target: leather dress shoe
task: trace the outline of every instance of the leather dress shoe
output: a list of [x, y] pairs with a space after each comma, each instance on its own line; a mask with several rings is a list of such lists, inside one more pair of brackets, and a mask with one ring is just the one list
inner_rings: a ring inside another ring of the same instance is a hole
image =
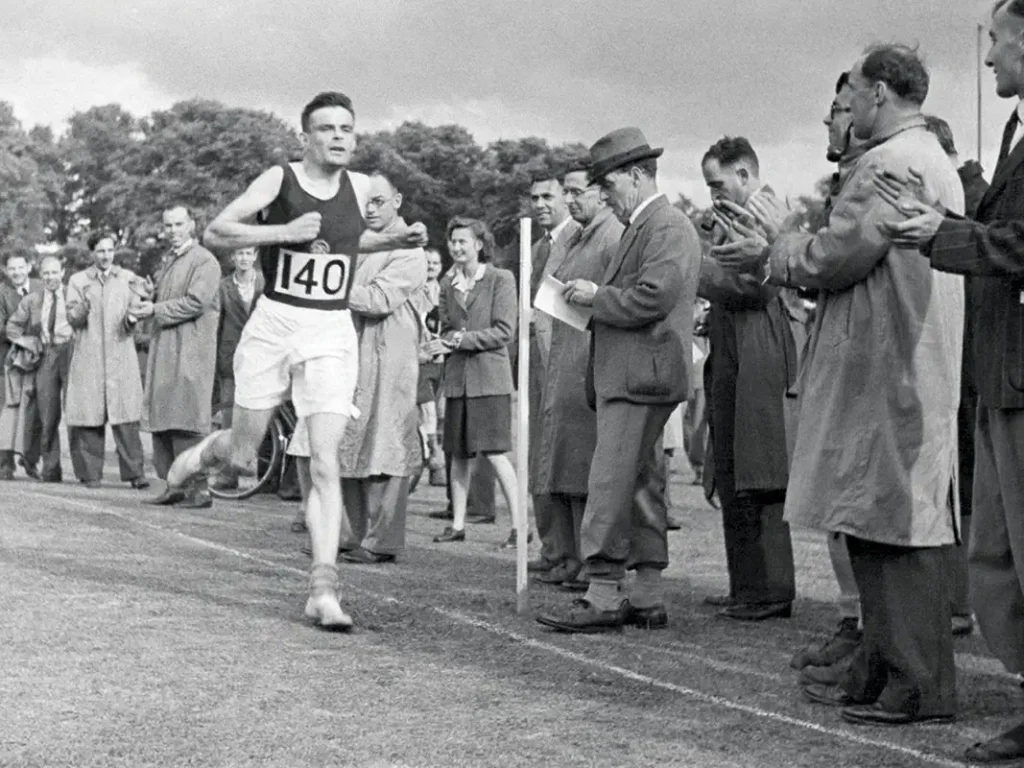
[[792, 602], [757, 604], [735, 604], [725, 608], [718, 613], [721, 617], [743, 621], [761, 621], [773, 618], [790, 618], [792, 614]]
[[[147, 504], [163, 506], [169, 506], [177, 504], [185, 500], [186, 496], [183, 490], [173, 490], [169, 488], [154, 499], [147, 500]], [[89, 487], [89, 482], [85, 482], [86, 486]]]
[[818, 684], [830, 686], [839, 684], [845, 674], [849, 669], [852, 656], [845, 660], [829, 666], [808, 666], [799, 671], [799, 683], [804, 686]]
[[341, 554], [341, 559], [347, 562], [361, 564], [374, 564], [391, 563], [396, 560], [396, 556], [392, 554], [375, 553], [361, 547], [354, 550]]
[[660, 629], [668, 627], [668, 618], [666, 609], [663, 603], [654, 606], [643, 608], [638, 608], [629, 604], [627, 610], [625, 621], [625, 625], [646, 629]]
[[704, 598], [702, 602], [705, 605], [719, 608], [732, 606], [736, 604], [735, 598], [730, 595], [712, 595]]
[[14, 469], [4, 469], [0, 471], [0, 481], [9, 481], [14, 479]]
[[465, 541], [465, 530], [456, 530], [451, 526], [447, 526], [442, 533], [432, 539], [436, 543], [446, 543], [461, 542]]
[[965, 753], [965, 757], [968, 762], [985, 765], [1015, 762], [1024, 758], [1024, 722], [995, 737], [984, 742], [979, 742], [968, 748]]
[[[517, 530], [512, 529], [508, 537], [499, 547], [500, 550], [513, 549], [517, 548]], [[527, 539], [527, 543], [533, 542], [533, 535], [532, 531], [528, 533]]]
[[496, 518], [494, 515], [468, 514], [465, 521], [470, 524], [492, 524], [496, 522]]
[[566, 581], [575, 578], [578, 574], [578, 569], [570, 569], [562, 563], [554, 567], [549, 570], [540, 572], [536, 578], [538, 582], [548, 584], [561, 584]]
[[858, 699], [850, 695], [841, 687], [837, 685], [829, 685], [814, 684], [801, 687], [804, 696], [814, 703], [835, 707], [851, 707], [870, 704], [873, 702]]
[[83, 482], [84, 487], [91, 489], [97, 489], [102, 487], [102, 482], [98, 480], [88, 480]]
[[130, 481], [130, 485], [132, 489], [137, 490], [145, 490], [150, 488], [151, 484], [149, 480], [144, 477], [136, 478]]
[[205, 509], [212, 508], [213, 504], [212, 498], [207, 492], [190, 496], [176, 505], [180, 509]]
[[529, 561], [527, 565], [528, 572], [535, 573], [541, 573], [553, 570], [558, 564], [541, 557]]
[[850, 706], [843, 709], [841, 713], [842, 719], [849, 723], [859, 725], [892, 726], [899, 726], [917, 724], [944, 724], [954, 722], [955, 718], [954, 714], [916, 715], [904, 712], [887, 710], [877, 702], [872, 704]]
[[453, 512], [449, 506], [449, 508], [428, 512], [428, 517], [432, 519], [443, 520], [453, 520], [454, 516]]
[[36, 466], [28, 463], [23, 458], [19, 460], [19, 464], [23, 469], [28, 477], [34, 480], [40, 480], [40, 475]]
[[58, 474], [53, 475], [42, 475], [40, 478], [41, 482], [46, 483], [63, 483], [62, 475]]
[[624, 624], [628, 610], [628, 601], [623, 600], [616, 609], [603, 611], [596, 608], [587, 599], [575, 599], [567, 610], [539, 615], [536, 620], [543, 625], [562, 632], [590, 634], [621, 630]]

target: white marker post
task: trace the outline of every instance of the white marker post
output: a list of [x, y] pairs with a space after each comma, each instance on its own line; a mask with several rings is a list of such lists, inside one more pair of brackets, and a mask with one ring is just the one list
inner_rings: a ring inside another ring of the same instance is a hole
[[528, 510], [529, 434], [529, 365], [530, 349], [529, 326], [531, 307], [530, 287], [531, 283], [531, 235], [532, 219], [520, 218], [520, 244], [518, 350], [518, 417], [516, 461], [518, 487], [517, 498], [517, 509], [512, 511], [517, 532], [516, 571], [517, 612], [522, 615], [528, 611], [528, 535], [529, 531]]

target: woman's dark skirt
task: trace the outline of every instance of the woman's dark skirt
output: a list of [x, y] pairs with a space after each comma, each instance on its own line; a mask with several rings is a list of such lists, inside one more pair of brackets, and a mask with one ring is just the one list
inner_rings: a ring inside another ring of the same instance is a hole
[[503, 453], [512, 451], [511, 434], [511, 395], [494, 395], [494, 396], [447, 398], [445, 415], [443, 439], [443, 451], [459, 458], [469, 458], [478, 454]]

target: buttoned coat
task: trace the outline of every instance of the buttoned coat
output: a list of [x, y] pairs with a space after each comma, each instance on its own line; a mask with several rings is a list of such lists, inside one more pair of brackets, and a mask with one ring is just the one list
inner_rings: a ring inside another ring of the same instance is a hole
[[[590, 345], [590, 331], [580, 331], [563, 322], [555, 321], [552, 328], [550, 353], [546, 370], [543, 398], [538, 415], [541, 423], [539, 440], [537, 444], [536, 471], [531, 478], [536, 486], [536, 493], [585, 496], [597, 437], [597, 415], [588, 407], [585, 387]], [[562, 282], [578, 279], [600, 282], [617, 250], [624, 228], [609, 208], [602, 208], [592, 221], [570, 239], [568, 252], [552, 275]]]
[[509, 271], [487, 264], [483, 274], [461, 302], [451, 281], [456, 268], [449, 270], [441, 280], [440, 323], [442, 335], [452, 331], [465, 331], [460, 346], [446, 357], [443, 381], [443, 395], [448, 398], [489, 396], [511, 394], [513, 387], [508, 347], [515, 333], [517, 316], [515, 277]]
[[142, 417], [142, 427], [151, 432], [175, 430], [196, 433], [208, 433], [211, 423], [211, 403], [216, 363], [217, 331], [219, 320], [219, 287], [221, 271], [218, 261], [208, 250], [194, 243], [185, 253], [168, 261], [158, 274], [154, 299], [154, 313], [149, 322], [151, 333]]
[[348, 424], [340, 449], [340, 469], [342, 478], [365, 478], [377, 476], [407, 477], [422, 468], [422, 454], [418, 432], [417, 383], [421, 321], [413, 297], [420, 292], [426, 281], [426, 261], [421, 248], [361, 255], [353, 280], [349, 304], [359, 341], [359, 368], [354, 403], [360, 414]]
[[988, 189], [981, 197], [973, 220], [958, 216], [959, 210], [951, 208], [932, 241], [923, 249], [936, 269], [968, 276], [969, 305], [971, 309], [972, 347], [966, 354], [973, 358], [973, 382], [980, 406], [992, 408], [1024, 408], [1024, 253], [1024, 142], [1018, 142], [1003, 162], [998, 164]]
[[592, 379], [593, 393], [597, 400], [622, 400], [638, 404], [676, 404], [685, 400], [691, 388], [693, 306], [698, 281], [701, 253], [699, 238], [689, 219], [661, 194], [647, 205], [627, 228], [594, 296], [592, 325], [593, 355]]
[[880, 222], [898, 220], [900, 215], [880, 197], [872, 180], [876, 167], [903, 174], [909, 165], [923, 173], [927, 192], [951, 210], [963, 211], [963, 191], [955, 169], [919, 117], [907, 120], [873, 140], [836, 197], [827, 225], [814, 234], [794, 233], [781, 236], [770, 249], [771, 276], [819, 291], [818, 305], [797, 384], [799, 415], [793, 461], [786, 501], [786, 517], [792, 524], [816, 527], [880, 543], [913, 547], [931, 547], [954, 543], [956, 527], [957, 417], [963, 325], [963, 287], [961, 278], [936, 272], [918, 251], [897, 248], [880, 232]]
[[234, 378], [233, 365], [233, 357], [244, 327], [265, 287], [265, 280], [260, 271], [256, 269], [252, 301], [244, 302], [232, 273], [221, 279], [219, 287], [220, 314], [217, 339], [217, 377], [224, 379]]
[[141, 418], [143, 390], [134, 333], [125, 323], [129, 308], [137, 293], [133, 288], [141, 280], [133, 272], [115, 265], [104, 279], [95, 265], [73, 274], [69, 280], [67, 291], [68, 319], [75, 331], [66, 392], [65, 419], [70, 427], [98, 427], [106, 423], [115, 424], [138, 422]]

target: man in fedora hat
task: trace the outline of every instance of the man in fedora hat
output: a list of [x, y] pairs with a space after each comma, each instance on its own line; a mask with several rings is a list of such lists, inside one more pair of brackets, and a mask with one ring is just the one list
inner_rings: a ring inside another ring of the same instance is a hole
[[[627, 228], [599, 284], [583, 279], [568, 280], [564, 292], [567, 301], [592, 308], [591, 373], [587, 381], [588, 397], [597, 414], [597, 437], [588, 484], [588, 495], [581, 528], [581, 554], [589, 586], [585, 596], [563, 611], [538, 616], [540, 623], [561, 631], [591, 633], [616, 629], [626, 623], [650, 629], [668, 625], [661, 587], [661, 572], [667, 565], [665, 477], [659, 455], [661, 435], [671, 412], [689, 393], [692, 317], [701, 253], [698, 235], [688, 218], [657, 191], [656, 174], [661, 148], [651, 148], [639, 129], [631, 127], [613, 131], [592, 145], [589, 180], [600, 187], [600, 197]], [[623, 591], [626, 568], [637, 570], [629, 601]]]

